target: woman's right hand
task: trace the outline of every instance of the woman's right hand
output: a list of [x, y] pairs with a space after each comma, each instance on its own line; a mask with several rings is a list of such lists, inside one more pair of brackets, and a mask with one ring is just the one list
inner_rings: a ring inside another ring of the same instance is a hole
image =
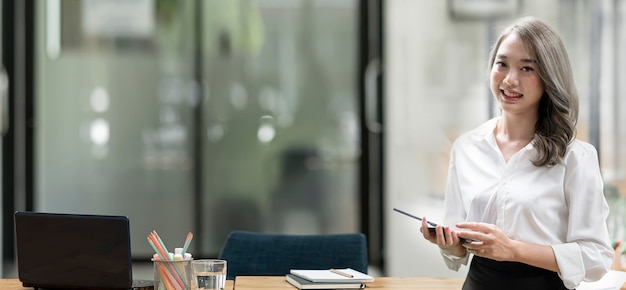
[[427, 219], [424, 216], [422, 219], [422, 224], [420, 230], [424, 238], [432, 243], [436, 244], [444, 251], [449, 254], [457, 256], [464, 256], [466, 253], [466, 248], [462, 246], [461, 240], [460, 240], [455, 231], [446, 226], [437, 225], [435, 229], [435, 233], [431, 233], [428, 229]]

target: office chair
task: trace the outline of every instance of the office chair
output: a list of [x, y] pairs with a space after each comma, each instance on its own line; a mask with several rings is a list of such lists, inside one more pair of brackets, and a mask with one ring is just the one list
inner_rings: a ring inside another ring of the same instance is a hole
[[234, 231], [229, 234], [218, 258], [227, 260], [227, 280], [233, 280], [237, 276], [272, 276], [285, 275], [292, 269], [315, 269], [350, 268], [367, 274], [368, 262], [366, 235], [361, 233], [339, 234], [304, 235], [269, 234], [244, 231]]

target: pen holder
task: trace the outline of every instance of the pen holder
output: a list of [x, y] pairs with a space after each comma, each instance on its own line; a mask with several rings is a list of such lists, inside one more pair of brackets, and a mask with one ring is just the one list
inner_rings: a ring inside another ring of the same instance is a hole
[[172, 261], [156, 260], [153, 259], [153, 269], [155, 290], [179, 290], [196, 289], [195, 283], [192, 279], [193, 271], [191, 265], [191, 260], [176, 260]]

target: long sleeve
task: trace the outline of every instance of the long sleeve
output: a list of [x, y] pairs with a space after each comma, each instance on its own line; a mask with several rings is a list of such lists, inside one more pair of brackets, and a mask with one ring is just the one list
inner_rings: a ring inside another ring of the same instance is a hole
[[[509, 238], [523, 242], [551, 246], [560, 270], [558, 274], [567, 288], [574, 288], [582, 281], [594, 281], [600, 279], [609, 269], [613, 255], [606, 224], [609, 208], [603, 193], [603, 183], [596, 150], [592, 145], [578, 140], [572, 141], [561, 164], [538, 167], [532, 164], [538, 154], [532, 142], [515, 154], [507, 161], [503, 159], [493, 133], [495, 123], [493, 119], [478, 128], [459, 137], [452, 146], [446, 187], [444, 224], [450, 226], [462, 221], [492, 223]], [[446, 266], [455, 271], [468, 262], [468, 257], [451, 257], [442, 252]]]
[[[457, 223], [465, 220], [466, 211], [464, 206], [455, 165], [455, 148], [457, 144], [456, 142], [450, 154], [450, 161], [447, 180], [445, 198], [445, 202], [444, 225], [452, 226]], [[448, 255], [445, 252], [441, 251], [446, 266], [450, 269], [456, 271], [463, 265], [467, 264], [469, 257], [468, 253], [462, 257], [456, 257]]]
[[563, 279], [565, 286], [571, 289], [576, 287], [582, 281], [597, 281], [609, 270], [613, 255], [606, 222], [609, 212], [609, 208], [603, 193], [603, 183], [599, 168], [596, 150], [591, 145], [584, 143], [571, 144], [570, 153], [565, 161], [567, 166], [564, 183], [565, 198], [569, 208], [568, 229], [565, 243], [552, 245], [560, 270], [559, 276]]

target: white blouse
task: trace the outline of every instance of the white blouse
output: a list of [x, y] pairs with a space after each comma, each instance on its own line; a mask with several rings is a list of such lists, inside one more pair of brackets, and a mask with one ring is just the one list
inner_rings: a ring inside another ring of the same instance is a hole
[[[609, 208], [603, 193], [603, 183], [596, 150], [592, 145], [575, 139], [569, 146], [562, 164], [549, 167], [536, 167], [531, 162], [537, 154], [532, 142], [511, 157], [508, 163], [504, 160], [495, 139], [494, 130], [499, 117], [488, 121], [476, 129], [461, 136], [455, 141], [450, 154], [450, 164], [445, 196], [446, 200], [444, 224], [451, 225], [465, 221], [495, 224], [510, 239], [551, 246], [555, 254], [560, 271], [559, 275], [567, 288], [573, 289], [582, 281], [594, 281], [600, 279], [609, 269], [613, 255], [606, 222]], [[458, 270], [461, 264], [467, 264], [469, 254], [460, 259], [443, 255], [449, 269]]]

